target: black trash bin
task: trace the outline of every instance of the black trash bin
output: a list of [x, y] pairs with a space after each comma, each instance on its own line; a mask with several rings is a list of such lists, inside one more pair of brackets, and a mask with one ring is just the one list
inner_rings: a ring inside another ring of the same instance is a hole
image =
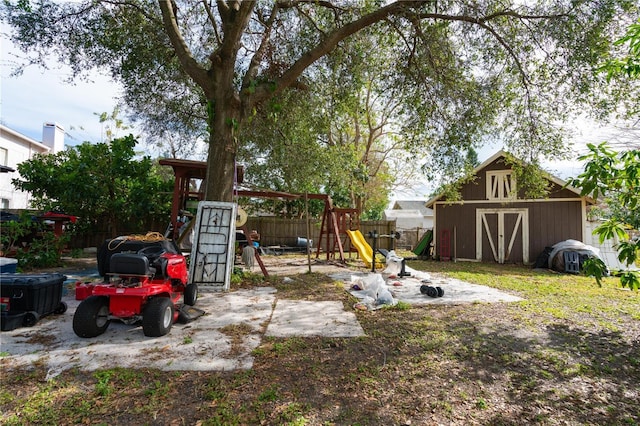
[[5, 273], [0, 275], [1, 331], [9, 331], [21, 326], [34, 326], [41, 317], [52, 314], [60, 314], [65, 312], [67, 308], [66, 303], [62, 301], [63, 284], [67, 277], [58, 273], [26, 274], [15, 274]]

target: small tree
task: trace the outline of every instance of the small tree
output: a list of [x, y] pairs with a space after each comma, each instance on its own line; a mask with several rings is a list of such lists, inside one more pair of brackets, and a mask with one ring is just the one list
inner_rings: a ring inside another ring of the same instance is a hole
[[53, 155], [39, 155], [18, 165], [21, 178], [11, 181], [16, 188], [31, 193], [33, 207], [45, 210], [60, 210], [66, 213], [80, 217], [80, 225], [94, 227], [98, 224], [108, 223], [109, 231], [114, 235], [118, 235], [124, 224], [140, 226], [151, 218], [167, 218], [169, 214], [172, 186], [172, 182], [164, 180], [154, 167], [152, 160], [148, 156], [137, 160], [134, 148], [137, 142], [132, 135], [121, 138], [117, 138], [108, 143], [91, 144], [87, 142]]

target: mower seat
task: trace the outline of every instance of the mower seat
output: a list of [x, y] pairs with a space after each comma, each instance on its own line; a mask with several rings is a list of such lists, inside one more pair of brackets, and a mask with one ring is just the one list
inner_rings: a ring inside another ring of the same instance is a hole
[[164, 257], [159, 257], [153, 261], [152, 264], [152, 269], [155, 269], [155, 278], [164, 278], [168, 277], [167, 274], [168, 259]]
[[111, 275], [145, 276], [150, 277], [156, 273], [155, 268], [150, 266], [148, 258], [144, 255], [131, 253], [116, 253], [111, 256], [109, 268]]

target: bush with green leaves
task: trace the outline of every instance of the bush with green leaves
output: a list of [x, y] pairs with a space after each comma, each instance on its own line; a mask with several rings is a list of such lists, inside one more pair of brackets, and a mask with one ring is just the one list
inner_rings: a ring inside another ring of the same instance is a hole
[[28, 212], [22, 212], [17, 220], [10, 220], [3, 222], [1, 226], [2, 228], [0, 234], [0, 245], [3, 252], [7, 253], [17, 248], [20, 242], [20, 241], [33, 234], [37, 228], [37, 224]]
[[61, 265], [61, 256], [62, 252], [69, 240], [68, 233], [58, 237], [51, 231], [45, 231], [39, 236], [31, 241], [27, 246], [18, 248], [16, 255], [20, 269], [27, 270], [37, 268], [47, 268]]
[[[603, 221], [593, 232], [599, 236], [600, 244], [607, 240], [617, 240], [616, 248], [618, 253], [618, 258], [622, 264], [634, 265], [640, 258], [640, 241], [637, 237], [633, 238], [631, 233], [640, 229], [640, 191], [640, 150], [634, 149], [621, 152], [613, 151], [605, 142], [598, 145], [588, 144], [589, 153], [578, 158], [582, 161], [586, 161], [585, 171], [576, 178], [571, 180], [570, 184], [580, 188], [582, 196], [591, 196], [597, 200], [601, 198], [603, 206], [600, 212]], [[635, 289], [640, 289], [640, 272], [631, 270], [620, 271], [620, 281], [623, 286]], [[601, 260], [593, 259], [586, 263], [585, 268], [587, 275], [594, 276], [599, 284], [606, 271], [606, 266]]]
[[18, 165], [20, 178], [11, 180], [16, 189], [30, 193], [32, 206], [43, 211], [54, 210], [79, 217], [77, 228], [85, 231], [107, 226], [109, 231], [116, 236], [122, 228], [141, 228], [151, 220], [166, 221], [170, 212], [173, 181], [164, 177], [156, 164], [147, 156], [139, 157], [134, 149], [138, 141], [130, 134], [129, 136], [114, 139], [107, 143], [94, 144], [86, 142], [55, 154], [38, 155]]

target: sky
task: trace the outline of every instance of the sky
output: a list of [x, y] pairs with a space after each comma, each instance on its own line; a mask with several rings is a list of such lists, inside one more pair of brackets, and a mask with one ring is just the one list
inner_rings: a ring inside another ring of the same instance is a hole
[[4, 36], [0, 41], [0, 65], [1, 69], [0, 80], [0, 121], [6, 126], [37, 141], [42, 141], [42, 124], [54, 122], [62, 126], [67, 133], [64, 143], [72, 145], [86, 141], [97, 142], [101, 140], [103, 129], [97, 115], [104, 112], [111, 113], [116, 105], [116, 99], [120, 92], [119, 86], [113, 83], [107, 76], [96, 73], [92, 74], [91, 82], [77, 82], [73, 84], [64, 81], [69, 78], [70, 72], [63, 67], [54, 65], [50, 70], [43, 70], [37, 67], [30, 67], [21, 75], [16, 77], [11, 75], [14, 69], [16, 49]]
[[[6, 38], [2, 37], [0, 41], [0, 122], [10, 128], [37, 141], [41, 141], [43, 124], [54, 122], [62, 126], [66, 130], [65, 145], [75, 145], [85, 141], [96, 142], [103, 140], [103, 127], [97, 115], [104, 112], [111, 113], [115, 107], [122, 89], [107, 76], [92, 72], [90, 82], [77, 81], [73, 84], [65, 81], [70, 75], [69, 71], [61, 66], [52, 65], [50, 70], [45, 70], [35, 67], [28, 68], [21, 76], [11, 76], [16, 60], [14, 54], [20, 54]], [[586, 120], [581, 120], [575, 123], [576, 130], [574, 140], [576, 155], [573, 159], [562, 161], [548, 161], [542, 164], [546, 170], [563, 179], [578, 175], [582, 169], [581, 163], [577, 161], [577, 157], [586, 151], [585, 146], [587, 142], [598, 143], [609, 138], [611, 129], [597, 125]], [[433, 189], [428, 184], [403, 191], [396, 191], [393, 195], [393, 199], [407, 199], [426, 198]], [[484, 161], [502, 147], [495, 145], [478, 150], [479, 160]]]

